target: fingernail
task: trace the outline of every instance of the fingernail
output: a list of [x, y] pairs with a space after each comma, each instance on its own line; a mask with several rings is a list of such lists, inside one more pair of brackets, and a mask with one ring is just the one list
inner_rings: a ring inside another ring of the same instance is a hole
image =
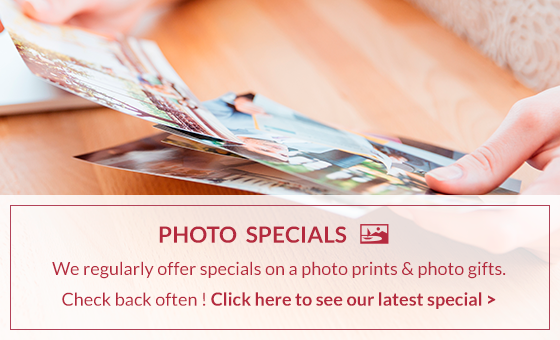
[[431, 171], [427, 174], [439, 181], [445, 181], [458, 179], [462, 177], [463, 176], [463, 172], [461, 168], [457, 166], [453, 165], [450, 166], [437, 168]]
[[44, 13], [48, 11], [50, 9], [51, 5], [49, 1], [47, 0], [26, 0], [22, 5], [23, 12], [29, 15], [35, 15], [39, 13]]

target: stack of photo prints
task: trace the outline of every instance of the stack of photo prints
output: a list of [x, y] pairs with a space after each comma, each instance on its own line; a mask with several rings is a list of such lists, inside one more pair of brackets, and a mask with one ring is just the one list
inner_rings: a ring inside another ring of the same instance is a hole
[[[42, 24], [27, 18], [11, 0], [0, 0], [0, 18], [11, 37], [17, 50], [32, 73], [53, 85], [104, 106], [155, 123], [156, 133], [152, 136], [114, 147], [77, 156], [81, 160], [108, 167], [273, 195], [325, 195], [436, 194], [427, 187], [424, 175], [434, 168], [451, 164], [464, 154], [402, 138], [357, 134], [318, 122], [257, 93], [227, 93], [211, 101], [200, 102], [171, 67], [155, 43], [130, 37], [110, 37], [73, 27]], [[515, 194], [519, 192], [520, 182], [509, 178], [494, 194]]]

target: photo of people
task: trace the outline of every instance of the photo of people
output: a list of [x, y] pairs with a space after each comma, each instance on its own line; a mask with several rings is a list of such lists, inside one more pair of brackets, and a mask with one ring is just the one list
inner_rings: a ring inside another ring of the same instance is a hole
[[280, 138], [292, 138], [315, 145], [320, 145], [362, 155], [380, 161], [389, 169], [391, 161], [384, 154], [377, 151], [364, 137], [326, 125], [303, 115], [260, 94], [249, 93], [237, 95], [229, 92], [216, 99], [204, 102], [205, 106], [229, 129], [237, 136], [241, 136], [272, 140]]
[[308, 195], [339, 194], [341, 193], [312, 183], [240, 157], [215, 153], [207, 153], [169, 145], [160, 141], [167, 137], [166, 132], [157, 135], [111, 148], [75, 157], [82, 160], [100, 165], [142, 173], [221, 186], [263, 194], [274, 195]]
[[3, 22], [22, 58], [33, 74], [58, 87], [104, 106], [157, 123], [185, 130], [189, 132], [240, 143], [235, 136], [208, 112], [168, 64], [155, 43], [130, 37], [115, 38], [94, 33], [74, 27], [45, 25], [31, 20], [16, 9], [11, 1], [4, 0], [0, 2]]
[[[435, 194], [427, 185], [424, 178], [426, 173], [448, 163], [442, 164], [396, 149], [384, 139], [373, 139], [368, 142], [375, 153], [390, 161], [391, 167], [387, 170], [386, 163], [367, 157], [296, 137], [280, 135], [257, 129], [255, 117], [269, 114], [262, 108], [254, 104], [253, 100], [257, 95], [249, 94], [237, 95], [229, 93], [215, 100], [208, 101], [204, 103], [221, 121], [246, 143], [241, 145], [208, 139], [202, 139], [165, 126], [155, 126], [172, 134], [161, 142], [190, 149], [216, 153], [231, 153], [285, 172], [289, 174], [331, 189], [349, 194], [382, 195], [392, 194], [401, 195]], [[515, 194], [515, 191], [498, 187], [493, 193], [508, 194]], [[276, 103], [266, 98], [269, 107], [275, 107]], [[433, 158], [440, 160], [441, 155], [432, 154]], [[293, 110], [277, 105], [289, 113]], [[419, 152], [429, 152], [425, 150], [415, 149]], [[244, 113], [239, 110], [245, 110], [252, 113]], [[260, 145], [256, 148], [250, 145]]]
[[[383, 164], [361, 156], [348, 153], [343, 151], [320, 147], [313, 152], [289, 148], [287, 161], [282, 161], [260, 154], [256, 154], [242, 146], [219, 143], [223, 145], [205, 150], [212, 152], [219, 152], [229, 151], [286, 173], [347, 194], [423, 194], [429, 191], [423, 180], [423, 172], [410, 168], [417, 173], [394, 169], [392, 174], [388, 174]], [[173, 135], [164, 139], [162, 142], [191, 149], [201, 149], [200, 144], [210, 145], [217, 142], [206, 140], [193, 141], [193, 137], [186, 138]], [[286, 138], [281, 142], [293, 146], [305, 144], [291, 138]], [[310, 145], [306, 149], [311, 149]]]

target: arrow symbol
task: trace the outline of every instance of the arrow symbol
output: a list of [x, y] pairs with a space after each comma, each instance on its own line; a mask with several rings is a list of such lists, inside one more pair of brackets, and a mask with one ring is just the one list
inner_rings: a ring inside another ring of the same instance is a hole
[[488, 305], [489, 304], [495, 301], [495, 299], [493, 297], [489, 296], [487, 297], [491, 300], [488, 301]]

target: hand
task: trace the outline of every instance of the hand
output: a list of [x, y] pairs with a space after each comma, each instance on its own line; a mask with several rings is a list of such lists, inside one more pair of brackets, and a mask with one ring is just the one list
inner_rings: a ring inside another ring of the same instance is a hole
[[[557, 263], [560, 259], [560, 226], [557, 219], [548, 220], [547, 207], [539, 206], [506, 207], [488, 206], [481, 205], [468, 207], [458, 206], [433, 207], [419, 206], [394, 206], [390, 209], [403, 217], [413, 221], [422, 228], [450, 239], [480, 248], [492, 253], [505, 253], [521, 247], [527, 249], [543, 260]], [[559, 200], [554, 197], [552, 201], [547, 198], [547, 203], [558, 207]], [[530, 199], [532, 204], [536, 203], [535, 199]]]
[[164, 2], [172, 2], [168, 0], [78, 0], [16, 0], [26, 15], [34, 19], [45, 23], [54, 24], [62, 24], [66, 23], [90, 29], [107, 33], [122, 32], [129, 30], [146, 10], [153, 5]]
[[426, 176], [427, 184], [433, 189], [442, 193], [455, 194], [484, 194], [496, 188], [526, 161], [535, 168], [543, 171], [541, 175], [522, 193], [527, 194], [560, 194], [560, 133], [560, 87], [555, 87], [528, 98], [521, 100], [514, 105], [503, 122], [494, 134], [480, 147], [472, 153], [463, 157], [452, 165], [432, 170]]

